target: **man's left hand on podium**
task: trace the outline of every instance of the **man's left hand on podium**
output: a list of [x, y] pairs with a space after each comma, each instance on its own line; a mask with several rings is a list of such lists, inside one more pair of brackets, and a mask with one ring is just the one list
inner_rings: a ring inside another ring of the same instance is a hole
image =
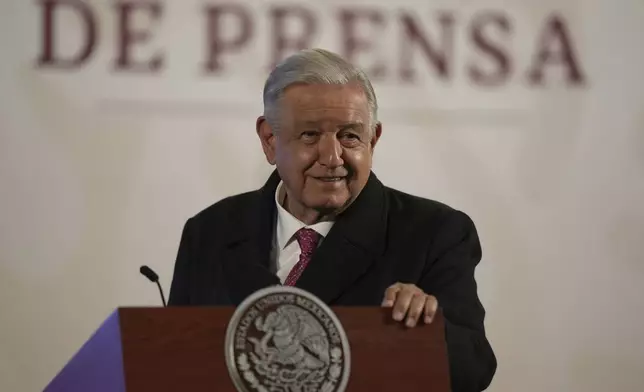
[[406, 284], [397, 282], [386, 289], [382, 305], [383, 307], [392, 308], [392, 316], [394, 320], [399, 321], [405, 320], [406, 327], [412, 327], [416, 326], [422, 316], [427, 324], [431, 323], [438, 308], [438, 302], [436, 297], [425, 293], [423, 290], [412, 284]]

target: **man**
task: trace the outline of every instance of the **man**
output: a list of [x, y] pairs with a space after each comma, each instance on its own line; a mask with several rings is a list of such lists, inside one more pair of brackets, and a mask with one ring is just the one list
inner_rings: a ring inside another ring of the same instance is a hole
[[305, 50], [291, 56], [273, 70], [264, 88], [264, 115], [258, 118], [256, 128], [266, 159], [276, 170], [261, 189], [223, 199], [187, 221], [181, 238], [169, 300], [169, 305], [237, 305], [257, 289], [277, 284], [295, 285], [312, 293], [329, 305], [370, 305], [391, 307], [393, 318], [413, 327], [419, 322], [430, 323], [438, 307], [442, 309], [446, 323], [446, 336], [454, 391], [480, 391], [487, 388], [496, 370], [496, 358], [485, 336], [483, 308], [478, 298], [474, 272], [482, 254], [475, 226], [467, 215], [437, 202], [413, 196], [384, 186], [371, 170], [373, 153], [382, 132], [382, 125], [377, 119], [377, 99], [365, 73], [334, 54], [323, 50]]

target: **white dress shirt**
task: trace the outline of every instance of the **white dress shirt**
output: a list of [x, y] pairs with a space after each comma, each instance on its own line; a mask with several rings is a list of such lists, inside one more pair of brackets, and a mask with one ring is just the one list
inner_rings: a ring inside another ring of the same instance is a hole
[[309, 228], [314, 230], [322, 236], [318, 246], [327, 235], [335, 222], [329, 221], [319, 222], [312, 225], [306, 225], [287, 211], [282, 205], [285, 199], [285, 190], [283, 186], [283, 182], [280, 182], [275, 193], [275, 202], [277, 206], [277, 219], [273, 241], [272, 258], [275, 271], [281, 282], [283, 283], [291, 270], [299, 260], [301, 252], [298, 242], [294, 236], [296, 232], [302, 228]]

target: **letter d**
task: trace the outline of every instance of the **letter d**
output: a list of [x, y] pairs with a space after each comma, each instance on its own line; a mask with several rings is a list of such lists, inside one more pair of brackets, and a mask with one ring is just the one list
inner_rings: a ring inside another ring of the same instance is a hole
[[[96, 22], [90, 8], [86, 2], [79, 0], [41, 0], [38, 2], [42, 5], [43, 15], [42, 24], [43, 30], [42, 51], [37, 64], [40, 67], [46, 67], [68, 69], [78, 67], [88, 60], [93, 52], [95, 46], [97, 33], [96, 28]], [[75, 11], [76, 15], [80, 16], [84, 27], [79, 34], [83, 34], [84, 42], [75, 55], [65, 58], [57, 55], [55, 48], [55, 35], [54, 14], [56, 10], [60, 8], [65, 5], [70, 11]]]

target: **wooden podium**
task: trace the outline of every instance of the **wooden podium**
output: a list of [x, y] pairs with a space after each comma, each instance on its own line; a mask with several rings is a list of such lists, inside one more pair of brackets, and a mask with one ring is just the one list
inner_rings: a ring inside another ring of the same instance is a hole
[[[236, 392], [227, 368], [224, 353], [224, 342], [227, 325], [234, 311], [233, 307], [168, 307], [164, 308], [118, 308], [109, 317], [46, 388], [44, 392], [173, 392], [177, 391], [202, 392]], [[347, 392], [363, 391], [450, 392], [447, 355], [442, 314], [438, 312], [433, 323], [409, 329], [402, 324], [391, 319], [391, 310], [374, 307], [332, 307], [347, 334], [351, 350], [351, 368]]]

